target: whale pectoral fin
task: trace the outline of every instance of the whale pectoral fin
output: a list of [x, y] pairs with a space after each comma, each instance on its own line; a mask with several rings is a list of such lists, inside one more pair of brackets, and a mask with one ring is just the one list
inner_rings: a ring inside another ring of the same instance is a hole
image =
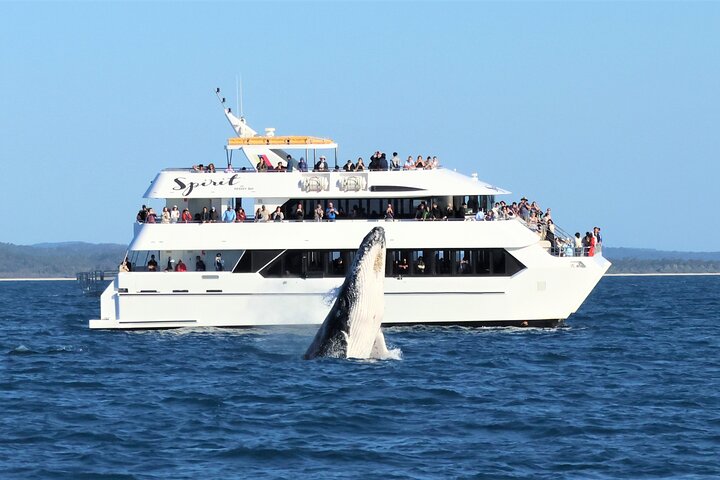
[[387, 348], [382, 330], [380, 329], [377, 334], [375, 341], [372, 348], [371, 354], [371, 358], [387, 358], [389, 352]]

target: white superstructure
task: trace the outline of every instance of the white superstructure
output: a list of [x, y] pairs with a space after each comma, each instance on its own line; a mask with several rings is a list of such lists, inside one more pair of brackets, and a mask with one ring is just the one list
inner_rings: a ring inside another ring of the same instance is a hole
[[[275, 136], [272, 130], [262, 137], [227, 110], [226, 114], [238, 136], [227, 141], [228, 163], [244, 155], [245, 169], [232, 168], [216, 173], [197, 172], [190, 168], [164, 170], [158, 174], [144, 195], [197, 214], [204, 207], [215, 208], [221, 218], [228, 205], [245, 207], [250, 218], [263, 204], [271, 213], [280, 205], [286, 220], [279, 222], [194, 223], [137, 223], [128, 254], [134, 271], [120, 273], [101, 296], [101, 318], [90, 321], [90, 328], [125, 329], [214, 326], [233, 327], [321, 323], [333, 302], [333, 291], [342, 282], [361, 239], [380, 221], [385, 229], [387, 241], [385, 288], [385, 324], [555, 325], [576, 311], [611, 264], [600, 253], [589, 257], [569, 248], [553, 248], [520, 219], [501, 221], [470, 221], [473, 212], [443, 221], [416, 221], [414, 212], [421, 202], [459, 210], [464, 202], [470, 210], [492, 207], [495, 197], [511, 193], [448, 169], [346, 172], [256, 171], [255, 164], [262, 158], [275, 166], [289, 155], [306, 158], [311, 169], [320, 154], [327, 153], [334, 168], [337, 145], [330, 140], [313, 137]], [[335, 221], [312, 221], [313, 210], [319, 202], [325, 209], [330, 201], [346, 214]], [[188, 272], [165, 271], [170, 258], [186, 263]], [[382, 217], [389, 202], [395, 207], [395, 221], [387, 221]], [[304, 204], [305, 221], [294, 220], [297, 203]], [[153, 254], [159, 265], [158, 271], [147, 271], [147, 261]], [[214, 259], [220, 252], [225, 270], [215, 272]], [[197, 256], [203, 260], [208, 271], [194, 271]]]

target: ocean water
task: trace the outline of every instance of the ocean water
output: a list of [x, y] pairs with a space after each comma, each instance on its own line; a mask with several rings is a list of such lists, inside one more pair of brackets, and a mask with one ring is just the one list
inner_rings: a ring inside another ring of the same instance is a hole
[[387, 328], [386, 341], [402, 351], [401, 361], [301, 360], [316, 328], [131, 332], [88, 331], [87, 320], [98, 313], [98, 299], [83, 297], [74, 282], [0, 282], [0, 479], [343, 478], [355, 479], [454, 478], [719, 478], [720, 466], [720, 277], [605, 277], [577, 314], [558, 329]]

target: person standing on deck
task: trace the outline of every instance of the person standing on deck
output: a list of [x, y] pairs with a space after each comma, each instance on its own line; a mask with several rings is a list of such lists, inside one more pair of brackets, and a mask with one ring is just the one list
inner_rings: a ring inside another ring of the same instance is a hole
[[231, 205], [228, 205], [226, 210], [223, 215], [222, 219], [223, 223], [231, 223], [235, 222], [236, 218], [236, 213], [232, 209]]

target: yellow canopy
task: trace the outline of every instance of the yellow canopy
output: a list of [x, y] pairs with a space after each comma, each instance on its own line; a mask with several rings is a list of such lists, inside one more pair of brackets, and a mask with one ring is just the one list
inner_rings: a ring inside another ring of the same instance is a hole
[[328, 145], [331, 149], [330, 145], [334, 145], [333, 140], [316, 137], [306, 136], [274, 136], [272, 137], [260, 136], [254, 137], [233, 137], [228, 139], [228, 146], [240, 146], [279, 145]]

